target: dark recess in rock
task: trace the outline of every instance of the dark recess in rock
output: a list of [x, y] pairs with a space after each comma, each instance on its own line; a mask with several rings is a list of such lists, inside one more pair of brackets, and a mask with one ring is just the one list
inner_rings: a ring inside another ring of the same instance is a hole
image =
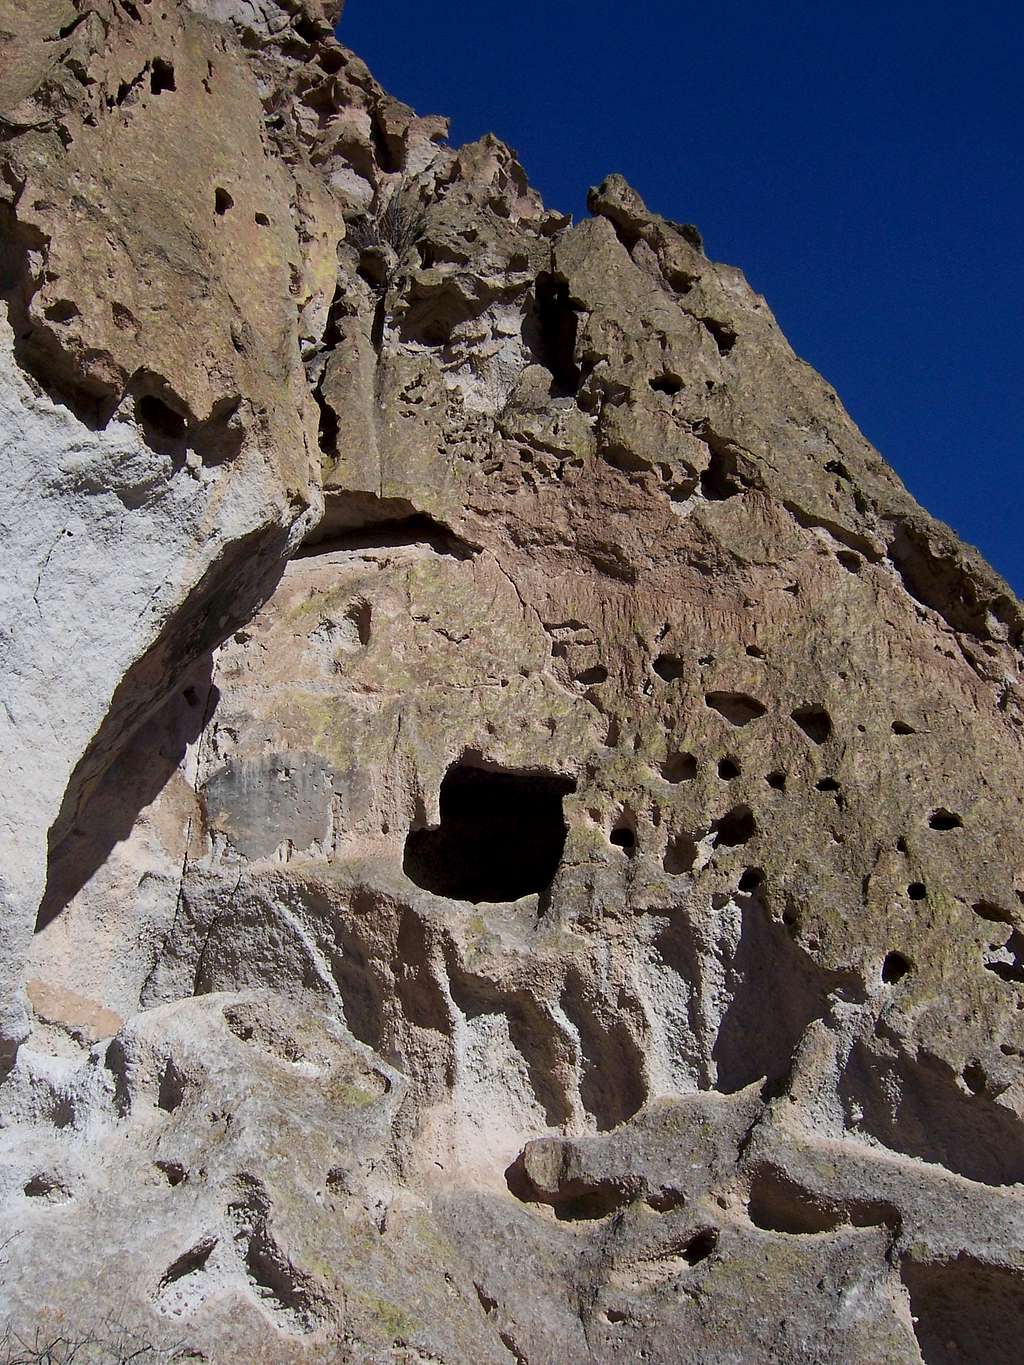
[[440, 794], [440, 825], [436, 829], [412, 829], [405, 844], [404, 871], [411, 881], [436, 895], [475, 902], [506, 902], [547, 889], [559, 866], [567, 833], [562, 806], [563, 798], [575, 789], [574, 780], [553, 774], [504, 771], [462, 763], [451, 766], [442, 783]]

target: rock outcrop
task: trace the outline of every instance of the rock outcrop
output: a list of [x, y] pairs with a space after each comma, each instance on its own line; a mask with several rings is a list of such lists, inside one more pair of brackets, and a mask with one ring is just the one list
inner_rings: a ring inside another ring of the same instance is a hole
[[451, 149], [444, 119], [416, 117], [331, 35], [338, 4], [279, 0], [0, 0], [0, 449], [3, 453], [0, 955], [0, 1319], [13, 1343], [87, 1341], [85, 1358], [232, 1362], [1015, 1361], [1024, 1321], [1024, 878], [1021, 871], [1022, 615], [1006, 583], [913, 501], [736, 270], [708, 260], [696, 229], [654, 215], [617, 175], [592, 191], [583, 223], [545, 209], [509, 149], [493, 138]]

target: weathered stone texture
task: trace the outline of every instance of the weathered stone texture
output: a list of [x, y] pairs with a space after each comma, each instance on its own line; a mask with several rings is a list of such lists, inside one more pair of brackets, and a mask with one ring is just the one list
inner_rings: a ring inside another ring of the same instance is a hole
[[416, 117], [330, 35], [339, 6], [299, 0], [58, 1], [0, 6], [0, 209], [3, 712], [0, 1173], [6, 1265], [0, 1264], [0, 1318], [14, 1330], [95, 1333], [95, 1359], [117, 1359], [114, 1325], [174, 1358], [238, 1361], [1014, 1361], [1024, 1323], [1024, 879], [1021, 869], [1022, 614], [1007, 585], [914, 502], [736, 270], [708, 260], [696, 229], [653, 215], [617, 175], [593, 190], [581, 224], [545, 209], [509, 150], [493, 137], [453, 150], [442, 119]]

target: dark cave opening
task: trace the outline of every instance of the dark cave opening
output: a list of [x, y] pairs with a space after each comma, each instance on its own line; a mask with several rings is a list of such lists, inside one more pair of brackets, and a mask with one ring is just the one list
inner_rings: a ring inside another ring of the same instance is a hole
[[436, 895], [474, 902], [508, 902], [546, 889], [556, 873], [563, 851], [567, 832], [562, 805], [564, 796], [576, 789], [574, 780], [548, 773], [506, 771], [477, 766], [464, 761], [451, 766], [441, 784], [439, 827], [410, 830], [405, 847], [404, 872], [415, 884]]

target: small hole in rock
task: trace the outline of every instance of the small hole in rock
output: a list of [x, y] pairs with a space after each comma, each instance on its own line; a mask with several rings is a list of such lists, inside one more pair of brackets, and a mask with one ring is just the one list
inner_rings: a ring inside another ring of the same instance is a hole
[[158, 1107], [168, 1113], [173, 1112], [181, 1105], [185, 1097], [186, 1089], [185, 1078], [172, 1061], [168, 1061], [159, 1084], [157, 1100]]
[[733, 808], [711, 826], [715, 836], [715, 847], [732, 847], [745, 844], [757, 833], [757, 827], [753, 814], [746, 805]]
[[751, 657], [757, 659], [764, 659], [765, 657], [764, 651], [755, 645], [748, 645], [745, 650], [746, 654]]
[[961, 1073], [964, 1083], [973, 1095], [981, 1095], [987, 1088], [987, 1078], [984, 1070], [978, 1062], [971, 1062], [966, 1065]]
[[727, 757], [720, 760], [717, 766], [718, 776], [726, 781], [730, 781], [736, 778], [740, 775], [741, 771], [739, 764], [731, 758]]
[[635, 850], [636, 844], [636, 833], [630, 825], [623, 823], [614, 827], [611, 831], [609, 837], [611, 844], [629, 853]]
[[734, 726], [741, 727], [763, 716], [767, 708], [757, 699], [739, 692], [716, 691], [706, 694], [705, 701], [708, 706], [717, 711]]
[[682, 659], [675, 655], [669, 654], [661, 654], [655, 660], [653, 666], [655, 672], [664, 682], [670, 682], [681, 678], [684, 673], [684, 664]]
[[718, 1244], [719, 1236], [717, 1229], [709, 1228], [699, 1232], [686, 1244], [682, 1251], [683, 1258], [690, 1266], [694, 1266], [706, 1259], [713, 1253]]
[[766, 781], [770, 787], [775, 790], [782, 791], [786, 790], [786, 776], [785, 772], [778, 770], [767, 773]]
[[836, 552], [836, 558], [841, 565], [849, 571], [853, 573], [859, 573], [863, 562], [860, 556], [851, 551], [844, 550]]
[[816, 789], [823, 792], [835, 792], [840, 790], [840, 783], [835, 779], [831, 777], [826, 777], [819, 780], [816, 784]]
[[39, 1198], [54, 1199], [67, 1198], [70, 1192], [58, 1176], [48, 1172], [41, 1172], [31, 1177], [22, 1189], [27, 1198]]
[[678, 394], [684, 386], [682, 379], [675, 375], [667, 372], [657, 377], [650, 379], [649, 383], [652, 390], [672, 396]]
[[1012, 925], [1013, 921], [1009, 913], [997, 904], [986, 900], [979, 900], [972, 907], [974, 913], [987, 921]]
[[595, 666], [585, 670], [576, 676], [576, 681], [585, 686], [591, 686], [603, 683], [608, 680], [608, 669], [602, 666]]
[[222, 216], [233, 207], [234, 202], [233, 198], [228, 191], [221, 187], [215, 188], [214, 204], [216, 216]]
[[59, 325], [68, 323], [80, 314], [79, 308], [71, 300], [59, 300], [46, 308], [44, 314], [46, 319]]
[[741, 892], [748, 893], [752, 893], [763, 884], [764, 876], [763, 870], [758, 868], [749, 868], [744, 871], [739, 881], [738, 888]]
[[916, 730], [906, 722], [897, 720], [893, 722], [891, 728], [893, 734], [903, 736], [915, 734]]
[[671, 875], [678, 875], [692, 870], [697, 857], [698, 847], [694, 839], [688, 834], [684, 832], [674, 836], [667, 845], [663, 861], [664, 870]]
[[894, 984], [901, 980], [911, 969], [911, 964], [905, 956], [897, 951], [891, 951], [886, 956], [881, 967], [881, 980], [887, 984]]
[[161, 439], [175, 441], [183, 439], [186, 431], [186, 422], [184, 417], [155, 395], [147, 394], [137, 400], [135, 406], [136, 417], [149, 434]]
[[154, 1163], [164, 1176], [171, 1186], [177, 1186], [187, 1179], [187, 1172], [182, 1164], [172, 1161], [161, 1160]]
[[827, 741], [832, 732], [832, 723], [829, 714], [822, 706], [809, 705], [796, 708], [791, 714], [792, 718], [808, 737], [817, 745], [822, 745]]
[[913, 882], [907, 886], [907, 895], [910, 900], [915, 901], [919, 901], [925, 899], [927, 893], [925, 885], [920, 882]]
[[270, 218], [265, 212], [256, 212], [254, 216], [254, 220], [256, 224], [262, 227], [270, 226]]
[[896, 850], [904, 854], [908, 853], [908, 846], [906, 838], [904, 836], [900, 836], [895, 843]]
[[163, 59], [157, 58], [152, 62], [150, 81], [151, 94], [158, 95], [166, 91], [175, 91], [176, 87], [174, 67], [172, 63]]
[[962, 827], [963, 821], [959, 815], [944, 808], [938, 808], [931, 813], [928, 823], [931, 829], [938, 831], [948, 831]]
[[700, 320], [712, 336], [721, 355], [728, 355], [734, 346], [737, 336], [734, 330], [726, 324], [711, 318], [702, 318]]
[[694, 780], [698, 773], [698, 764], [694, 755], [680, 752], [671, 754], [659, 765], [662, 778], [671, 783], [675, 783]]

